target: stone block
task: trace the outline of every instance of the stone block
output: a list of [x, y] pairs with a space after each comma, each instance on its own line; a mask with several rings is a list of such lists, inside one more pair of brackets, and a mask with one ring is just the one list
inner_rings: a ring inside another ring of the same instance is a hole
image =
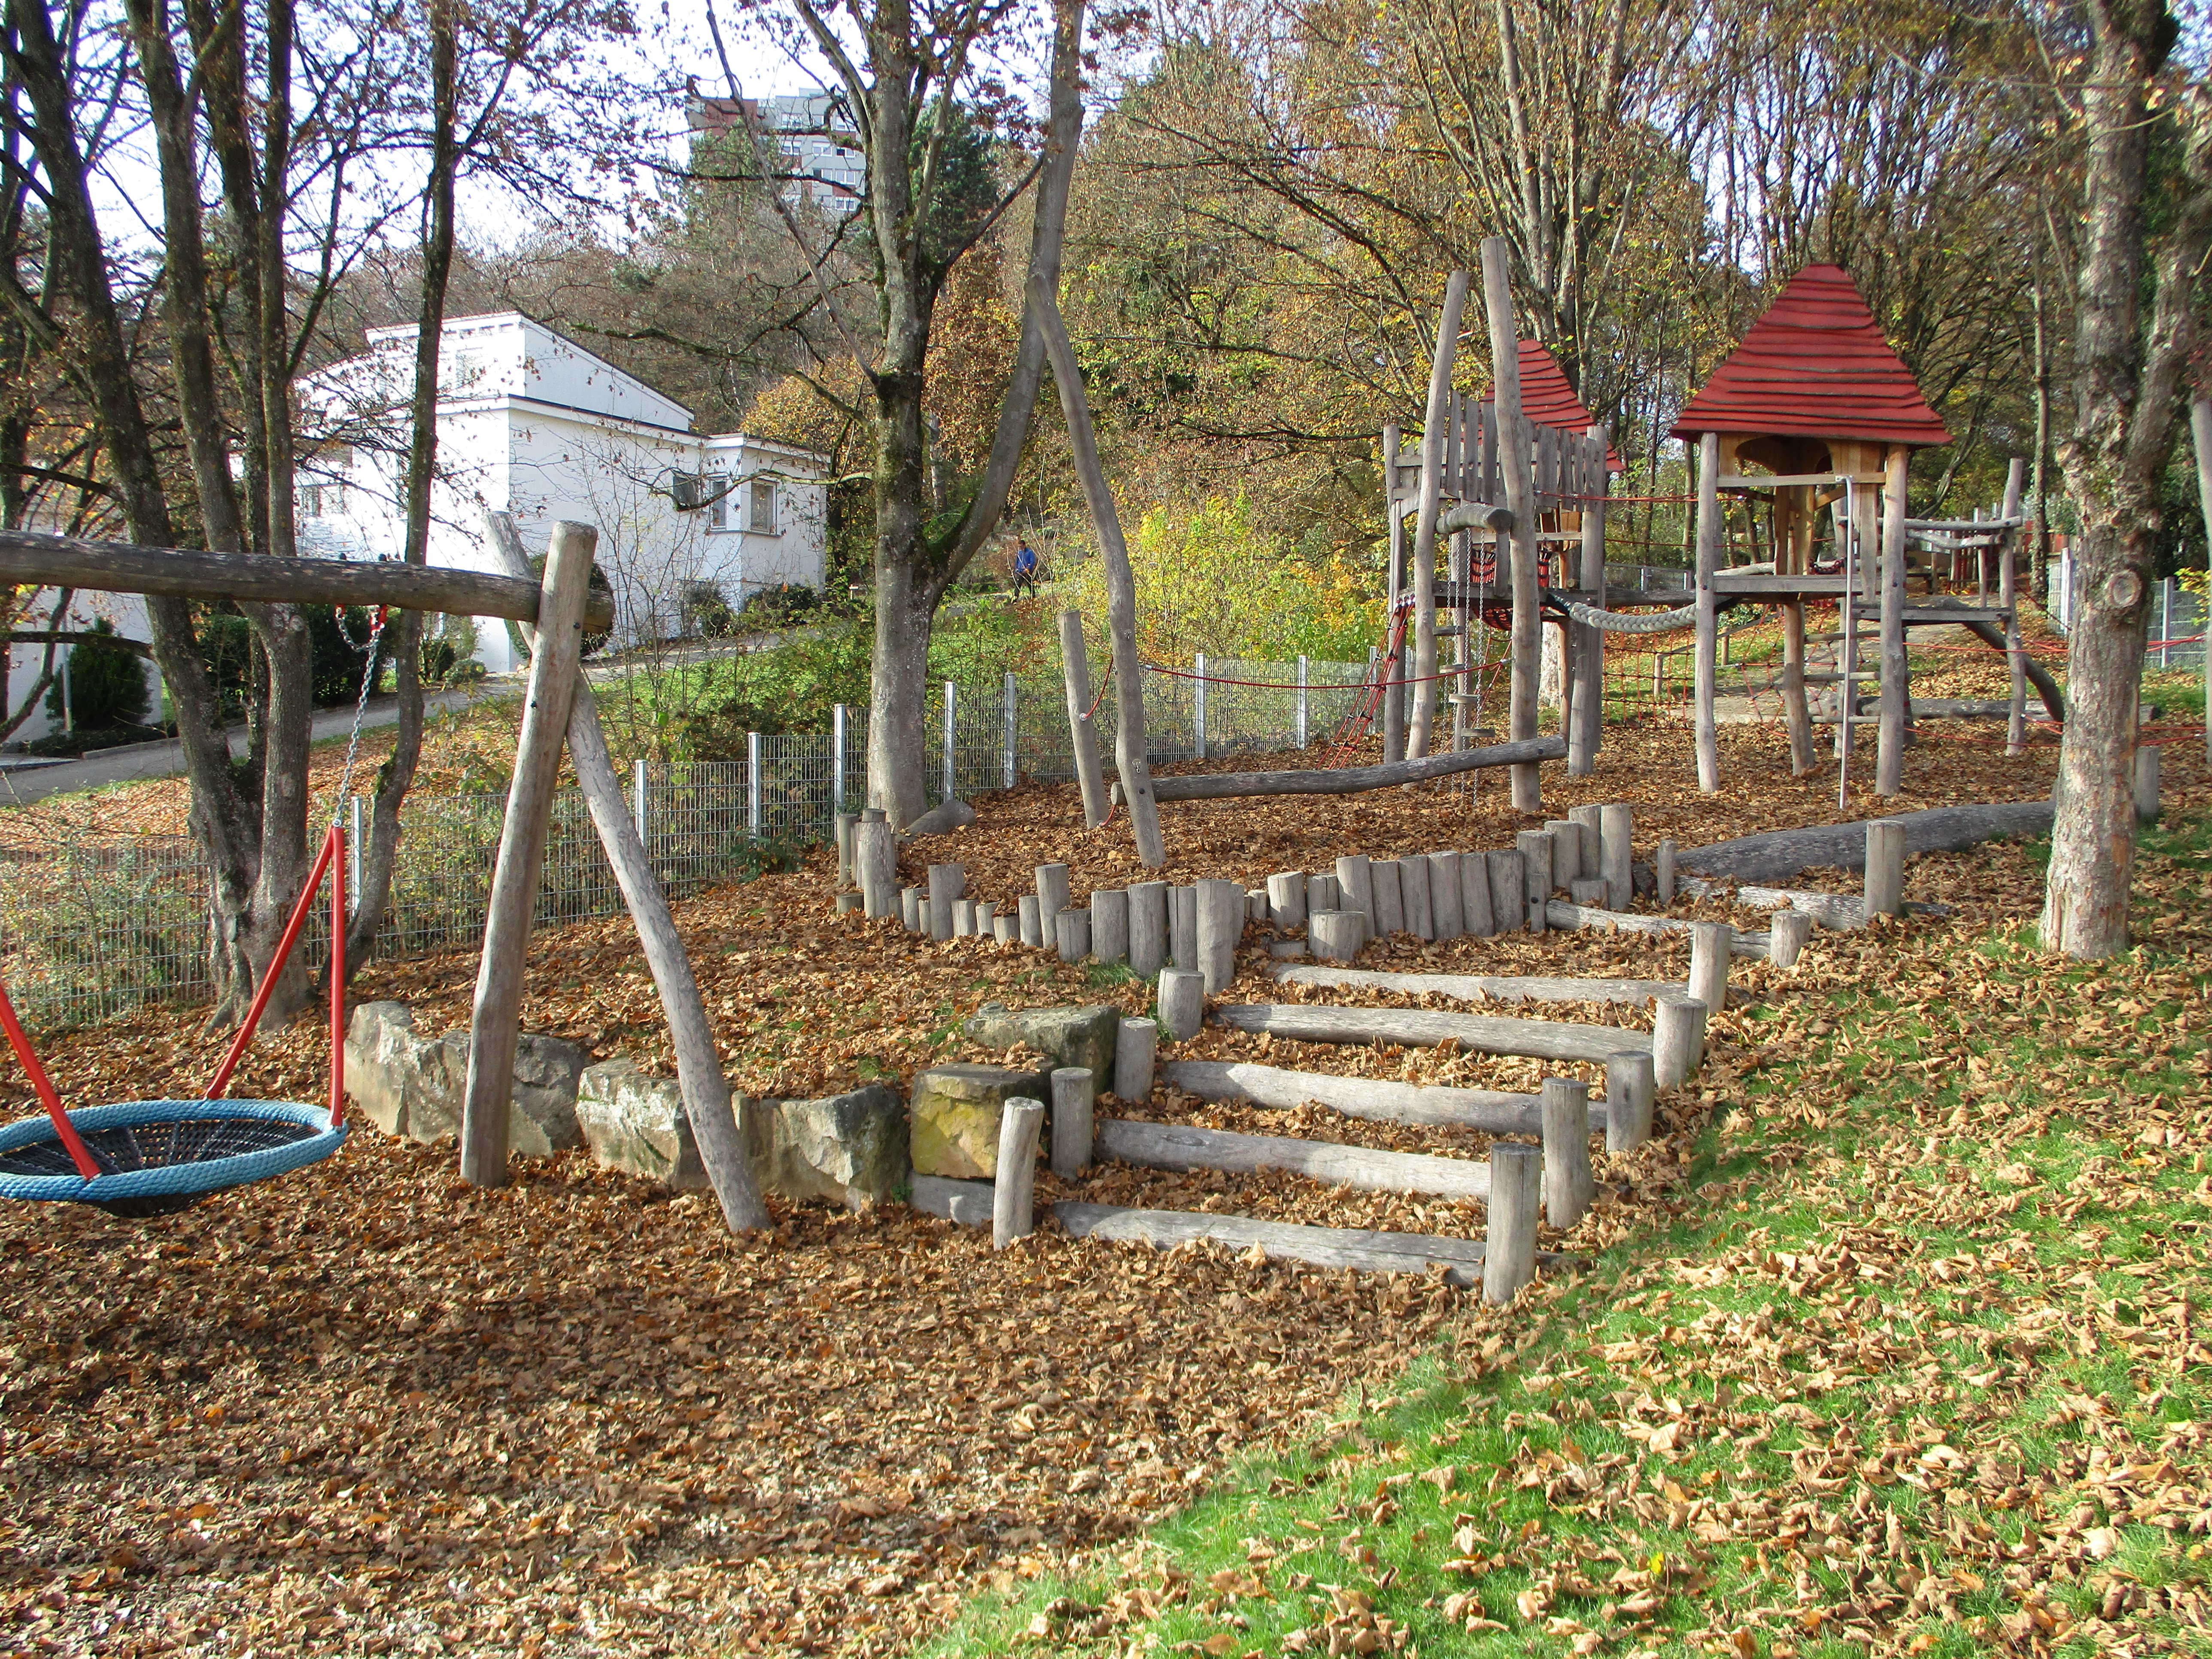
[[581, 1074], [576, 1114], [580, 1130], [596, 1160], [606, 1167], [658, 1181], [677, 1190], [700, 1190], [709, 1187], [677, 1079], [649, 1077], [628, 1060], [619, 1059], [589, 1066]]
[[989, 1048], [1004, 1049], [1019, 1042], [1049, 1059], [1046, 1071], [1063, 1067], [1082, 1067], [1092, 1073], [1094, 1097], [1111, 1092], [1113, 1064], [1122, 1011], [1115, 1006], [1060, 1006], [1012, 1011], [992, 1001], [965, 1024], [968, 1036]]
[[[459, 1030], [431, 1040], [417, 1034], [411, 1012], [399, 1002], [376, 1002], [357, 1006], [349, 1020], [346, 1042], [347, 1093], [358, 1109], [387, 1133], [426, 1143], [459, 1133], [466, 1089], [470, 1037]], [[582, 1138], [576, 1111], [579, 1085], [586, 1056], [580, 1046], [561, 1039], [526, 1032], [519, 1038], [508, 1123], [509, 1151], [520, 1156], [543, 1157], [579, 1144]]]
[[890, 1201], [908, 1175], [908, 1140], [905, 1110], [895, 1091], [882, 1084], [872, 1084], [842, 1095], [813, 1099], [778, 1101], [743, 1099], [739, 1106], [739, 1127], [756, 1178], [765, 1190], [796, 1200], [825, 1200], [857, 1208], [862, 1200]]
[[994, 1179], [1002, 1111], [1006, 1102], [1013, 1097], [1046, 1098], [1045, 1077], [1041, 1073], [995, 1066], [956, 1063], [931, 1067], [917, 1073], [913, 1081], [910, 1109], [910, 1155], [914, 1172], [962, 1179]]

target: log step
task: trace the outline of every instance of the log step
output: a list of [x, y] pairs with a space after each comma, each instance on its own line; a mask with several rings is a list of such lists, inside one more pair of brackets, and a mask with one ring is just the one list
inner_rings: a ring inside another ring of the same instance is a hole
[[[1425, 1273], [1433, 1266], [1442, 1266], [1445, 1280], [1462, 1288], [1480, 1287], [1485, 1249], [1480, 1242], [1425, 1235], [1322, 1227], [1261, 1220], [1238, 1216], [1103, 1206], [1069, 1200], [1057, 1203], [1053, 1209], [1063, 1229], [1073, 1237], [1137, 1241], [1165, 1249], [1196, 1240], [1212, 1240], [1242, 1251], [1256, 1248], [1266, 1256], [1326, 1267], [1369, 1272]], [[1571, 1258], [1540, 1252], [1539, 1266], [1559, 1267]]]
[[1301, 1041], [1334, 1042], [1393, 1042], [1414, 1046], [1437, 1046], [1450, 1041], [1468, 1051], [1601, 1063], [1615, 1053], [1652, 1051], [1651, 1034], [1627, 1029], [1420, 1010], [1376, 1009], [1300, 1004], [1222, 1004], [1212, 1011], [1217, 1020], [1231, 1028]]
[[[1269, 1108], [1291, 1110], [1311, 1102], [1347, 1116], [1378, 1121], [1468, 1128], [1494, 1134], [1535, 1134], [1541, 1132], [1538, 1096], [1503, 1091], [1443, 1087], [1307, 1072], [1246, 1062], [1177, 1060], [1162, 1067], [1162, 1079], [1168, 1085], [1206, 1100], [1248, 1100]], [[1604, 1108], [1594, 1102], [1591, 1110], [1592, 1133], [1604, 1132]]]
[[1239, 1174], [1270, 1170], [1288, 1171], [1331, 1186], [1486, 1200], [1490, 1186], [1487, 1164], [1468, 1159], [1383, 1151], [1293, 1137], [1263, 1135], [1131, 1120], [1104, 1119], [1095, 1124], [1094, 1156], [1144, 1167], [1176, 1170], [1213, 1170]]
[[1405, 974], [1316, 965], [1296, 965], [1276, 969], [1275, 977], [1279, 981], [1341, 988], [1361, 988], [1419, 994], [1436, 994], [1467, 1001], [1582, 1001], [1645, 1005], [1653, 996], [1681, 994], [1681, 982], [1640, 979], [1441, 974]]
[[[1565, 930], [1577, 929], [1632, 933], [1657, 935], [1686, 933], [1692, 923], [1680, 918], [1610, 911], [1554, 899], [1547, 903], [1547, 927]], [[1737, 933], [1731, 949], [1736, 957], [1765, 957], [1769, 953], [1770, 933]]]

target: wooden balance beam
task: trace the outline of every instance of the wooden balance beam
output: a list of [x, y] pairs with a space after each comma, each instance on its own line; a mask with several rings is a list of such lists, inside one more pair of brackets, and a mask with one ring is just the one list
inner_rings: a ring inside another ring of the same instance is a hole
[[1566, 758], [1565, 739], [1554, 736], [1521, 740], [1405, 761], [1358, 768], [1267, 772], [1199, 774], [1154, 778], [1155, 798], [1163, 801], [1302, 794], [1334, 794], [1362, 792], [1430, 780], [1475, 769]]

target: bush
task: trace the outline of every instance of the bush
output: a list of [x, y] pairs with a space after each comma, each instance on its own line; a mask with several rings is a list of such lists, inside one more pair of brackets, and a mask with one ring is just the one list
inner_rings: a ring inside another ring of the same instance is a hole
[[484, 672], [482, 664], [473, 659], [479, 641], [477, 624], [471, 616], [447, 614], [431, 619], [422, 635], [418, 659], [420, 677], [426, 685], [441, 686], [482, 678]]
[[787, 628], [823, 609], [822, 593], [811, 586], [786, 584], [772, 588], [763, 588], [748, 598], [733, 620], [732, 633], [749, 630], [769, 631]]
[[[310, 636], [312, 696], [317, 706], [350, 705], [359, 697], [368, 665], [368, 644], [374, 628], [374, 612], [366, 607], [302, 606]], [[376, 638], [377, 676], [390, 656], [391, 641], [389, 634]]]
[[[115, 726], [143, 727], [149, 710], [149, 692], [142, 658], [119, 647], [88, 641], [73, 647], [67, 659], [69, 714], [76, 726], [94, 731]], [[46, 711], [58, 727], [64, 719], [64, 703], [62, 678], [58, 672], [46, 700]], [[93, 635], [112, 636], [116, 631], [106, 618], [98, 618], [89, 630]]]

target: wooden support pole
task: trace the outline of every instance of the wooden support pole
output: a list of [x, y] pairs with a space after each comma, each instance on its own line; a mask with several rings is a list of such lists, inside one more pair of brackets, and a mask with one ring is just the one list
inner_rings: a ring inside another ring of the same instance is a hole
[[1704, 1003], [1685, 995], [1654, 998], [1655, 1025], [1651, 1048], [1656, 1089], [1670, 1090], [1680, 1087], [1695, 1069], [1706, 1012]]
[[1719, 788], [1717, 726], [1717, 617], [1715, 578], [1719, 566], [1723, 525], [1717, 495], [1718, 434], [1709, 432], [1699, 436], [1694, 586], [1696, 610], [1693, 659], [1694, 738], [1700, 791], [1715, 793]]
[[1810, 936], [1814, 924], [1814, 916], [1803, 912], [1788, 908], [1774, 913], [1770, 920], [1770, 942], [1768, 959], [1778, 968], [1793, 969]]
[[[1884, 490], [1884, 515], [1881, 538], [1879, 705], [1875, 793], [1887, 799], [1901, 793], [1905, 744], [1910, 710], [1905, 632], [1905, 523], [1909, 450], [1895, 444], [1887, 450]], [[1852, 687], [1846, 684], [1842, 708], [1846, 721], [1856, 705]]]
[[1041, 277], [1033, 277], [1029, 291], [1030, 309], [1037, 319], [1060, 398], [1074, 463], [1098, 535], [1106, 577], [1117, 710], [1116, 747], [1117, 769], [1139, 860], [1146, 868], [1161, 868], [1166, 859], [1147, 755], [1141, 665], [1136, 650], [1134, 580], [1113, 496], [1098, 458], [1093, 426], [1079, 369], [1054, 293], [1048, 291]]
[[1167, 960], [1169, 935], [1169, 886], [1165, 882], [1155, 880], [1134, 884], [1129, 889], [1129, 932], [1128, 960], [1132, 972], [1146, 980], [1157, 975]]
[[1595, 1197], [1595, 1182], [1589, 1146], [1589, 1086], [1584, 1081], [1548, 1077], [1540, 1084], [1540, 1102], [1542, 1125], [1544, 1207], [1553, 1225], [1564, 1231], [1577, 1225]]
[[1781, 691], [1788, 731], [1793, 776], [1806, 776], [1814, 766], [1811, 714], [1806, 684], [1807, 634], [1803, 601], [1790, 599], [1780, 606], [1784, 633], [1784, 661]]
[[[1399, 508], [1399, 463], [1401, 429], [1396, 422], [1386, 422], [1383, 432], [1388, 548], [1383, 632], [1386, 643], [1394, 636], [1398, 606], [1406, 585], [1406, 551], [1403, 516]], [[1395, 687], [1386, 685], [1383, 696], [1382, 761], [1388, 764], [1405, 758], [1405, 706]], [[1385, 674], [1386, 680], [1400, 677]]]
[[1656, 1091], [1655, 1057], [1648, 1052], [1620, 1052], [1606, 1057], [1607, 1147], [1612, 1152], [1627, 1152], [1648, 1140], [1651, 1135]]
[[[2007, 754], [2014, 757], [2024, 752], [2027, 682], [2026, 657], [2019, 617], [2020, 592], [2017, 576], [2017, 556], [2021, 532], [2016, 526], [2003, 534], [2000, 553], [1999, 599], [2005, 611], [2004, 636], [2010, 682], [2008, 708]], [[2021, 518], [2024, 487], [2025, 459], [2015, 456], [2009, 464], [2000, 517], [2009, 520]]]
[[1490, 1158], [1490, 1194], [1487, 1204], [1483, 1280], [1484, 1300], [1494, 1305], [1508, 1304], [1534, 1276], [1537, 1228], [1543, 1159], [1539, 1148], [1523, 1143], [1500, 1141], [1492, 1145]]
[[1094, 1116], [1093, 1073], [1089, 1067], [1060, 1067], [1051, 1071], [1049, 1081], [1052, 1096], [1050, 1164], [1054, 1174], [1063, 1181], [1075, 1179], [1091, 1166], [1093, 1154]]
[[[1518, 337], [1510, 292], [1510, 245], [1504, 237], [1484, 238], [1480, 248], [1486, 312], [1492, 362], [1493, 407], [1505, 508], [1513, 514], [1510, 577], [1511, 605], [1509, 737], [1516, 741], [1535, 738], [1538, 730], [1541, 642], [1540, 556], [1528, 431], [1522, 416], [1518, 368]], [[1516, 812], [1541, 811], [1540, 769], [1534, 763], [1516, 764], [1510, 774], [1511, 801]], [[1500, 535], [1496, 544], [1501, 555], [1508, 549], [1507, 538]]]
[[1091, 711], [1093, 700], [1080, 612], [1070, 607], [1060, 612], [1059, 622], [1066, 697], [1074, 762], [1077, 772], [1086, 828], [1095, 828], [1107, 821], [1109, 803]]
[[1606, 884], [1606, 909], [1627, 909], [1637, 896], [1635, 872], [1634, 818], [1626, 801], [1615, 801], [1597, 809], [1597, 844]]
[[1157, 1008], [1158, 1024], [1173, 1041], [1187, 1041], [1196, 1036], [1203, 1023], [1206, 995], [1204, 976], [1195, 969], [1173, 969], [1162, 971], [1158, 981]]
[[1417, 758], [1428, 754], [1437, 702], [1435, 572], [1437, 522], [1441, 512], [1447, 427], [1452, 410], [1452, 374], [1469, 283], [1468, 273], [1459, 270], [1449, 276], [1434, 349], [1425, 416], [1421, 456], [1421, 483], [1411, 573], [1413, 599], [1413, 709], [1407, 738], [1407, 757]]
[[1002, 1249], [1034, 1231], [1034, 1192], [1036, 1156], [1045, 1111], [1042, 1102], [1017, 1096], [1007, 1100], [1002, 1111], [994, 1185], [994, 1249]]
[[[624, 799], [588, 678], [579, 673], [570, 704], [567, 732], [568, 751], [580, 791], [634, 925], [667, 1021], [681, 1093], [702, 1163], [728, 1227], [736, 1232], [773, 1226], [737, 1127], [728, 1085], [696, 980], [630, 803]], [[528, 580], [529, 563], [507, 514], [487, 514], [492, 551], [514, 580]], [[878, 813], [864, 814], [858, 830], [890, 829]], [[896, 844], [890, 848], [890, 906], [896, 909]], [[535, 629], [526, 622], [525, 637], [534, 647]]]
[[[1571, 719], [1567, 770], [1570, 777], [1590, 775], [1601, 744], [1605, 634], [1595, 626], [1577, 622], [1569, 629], [1569, 659], [1574, 683], [1570, 705]], [[1582, 504], [1579, 585], [1591, 607], [1602, 611], [1607, 605], [1604, 538], [1610, 473], [1606, 461], [1609, 448], [1609, 426], [1601, 422], [1590, 427], [1588, 435], [1595, 447], [1595, 484]]]
[[487, 914], [473, 1011], [459, 1160], [461, 1178], [480, 1186], [502, 1186], [507, 1180], [508, 1123], [523, 978], [565, 731], [579, 677], [583, 622], [597, 533], [588, 526], [562, 521], [552, 532], [538, 617], [538, 630]]
[[1887, 820], [1872, 820], [1866, 824], [1864, 863], [1865, 911], [1869, 919], [1875, 915], [1902, 915], [1905, 833], [1904, 825]]
[[1120, 1099], [1134, 1103], [1149, 1101], [1154, 1085], [1159, 1025], [1154, 1018], [1132, 1016], [1121, 1020], [1117, 1027], [1113, 1093]]
[[1735, 929], [1729, 923], [1698, 921], [1691, 924], [1692, 951], [1686, 994], [1704, 1003], [1711, 1013], [1725, 1008]]

